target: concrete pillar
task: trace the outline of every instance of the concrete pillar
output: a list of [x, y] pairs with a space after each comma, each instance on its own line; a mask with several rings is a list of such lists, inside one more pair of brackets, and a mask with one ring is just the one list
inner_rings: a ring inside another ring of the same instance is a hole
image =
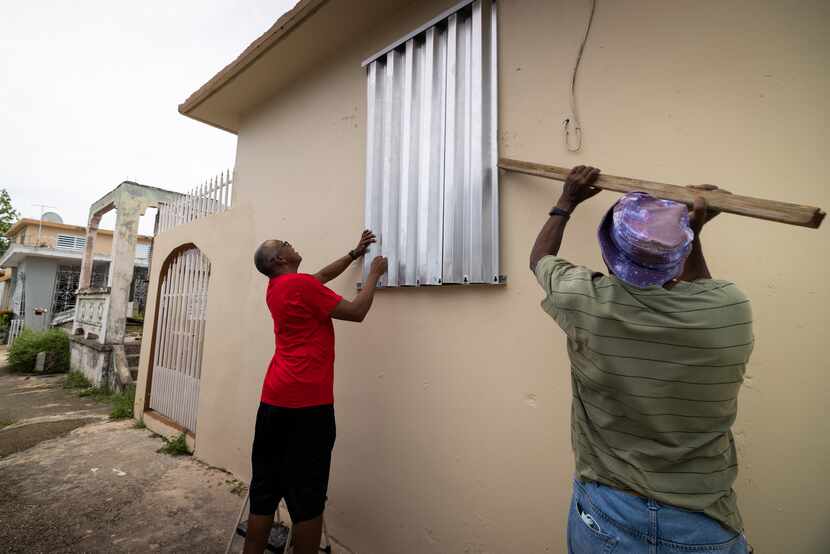
[[116, 206], [117, 213], [111, 254], [109, 312], [106, 322], [105, 343], [110, 344], [116, 344], [124, 341], [129, 292], [134, 270], [135, 251], [137, 235], [140, 218], [146, 207], [142, 201], [128, 197], [121, 200]]
[[95, 239], [102, 214], [96, 214], [90, 218], [87, 229], [86, 240], [79, 279], [79, 289], [82, 290], [90, 287], [93, 268], [93, 256]]

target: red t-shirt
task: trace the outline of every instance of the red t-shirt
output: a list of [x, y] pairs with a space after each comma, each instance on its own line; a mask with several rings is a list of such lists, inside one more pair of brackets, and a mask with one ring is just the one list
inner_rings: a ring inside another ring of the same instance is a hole
[[306, 274], [286, 274], [270, 279], [266, 295], [266, 301], [274, 321], [275, 350], [264, 380], [261, 399], [264, 403], [280, 407], [297, 408], [333, 404], [334, 329], [330, 314], [343, 298], [326, 287], [313, 276]]

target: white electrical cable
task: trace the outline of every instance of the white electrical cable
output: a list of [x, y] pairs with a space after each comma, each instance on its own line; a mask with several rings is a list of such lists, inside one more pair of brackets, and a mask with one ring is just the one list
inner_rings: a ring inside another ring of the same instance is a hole
[[[571, 116], [565, 119], [563, 123], [565, 147], [571, 152], [577, 152], [581, 150], [582, 144], [582, 129], [578, 114], [575, 93], [575, 85], [578, 72], [584, 49], [586, 45], [592, 24], [596, 7], [596, 0], [592, 0], [592, 5], [590, 14], [583, 39], [580, 47], [573, 71], [570, 90], [570, 102]], [[570, 134], [571, 121], [573, 124], [575, 139], [575, 145], [571, 145]]]

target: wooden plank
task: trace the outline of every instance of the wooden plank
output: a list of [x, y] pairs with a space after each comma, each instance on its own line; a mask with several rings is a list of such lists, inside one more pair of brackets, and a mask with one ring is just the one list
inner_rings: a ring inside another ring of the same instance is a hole
[[[618, 176], [601, 174], [595, 185], [601, 189], [624, 193], [639, 191], [646, 192], [660, 198], [672, 200], [691, 206], [695, 196], [703, 196], [711, 208], [724, 212], [815, 229], [819, 228], [826, 214], [818, 207], [794, 204], [714, 191], [692, 191], [686, 187]], [[504, 170], [556, 180], [564, 182], [571, 168], [541, 164], [505, 158], [499, 158], [499, 167]]]
[[182, 426], [156, 410], [149, 409], [151, 410], [145, 410], [143, 416], [149, 419], [153, 419], [161, 423], [166, 426], [173, 428], [178, 433], [184, 432], [186, 435], [195, 440], [195, 434], [191, 431]]

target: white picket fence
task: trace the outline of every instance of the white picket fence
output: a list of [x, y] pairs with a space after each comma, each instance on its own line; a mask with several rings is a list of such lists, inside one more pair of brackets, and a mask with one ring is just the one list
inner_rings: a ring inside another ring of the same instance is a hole
[[159, 227], [158, 232], [163, 232], [180, 225], [186, 224], [204, 217], [225, 211], [230, 208], [233, 180], [233, 173], [230, 169], [212, 178], [201, 185], [184, 194], [181, 198], [172, 203], [161, 203], [159, 209]]
[[10, 348], [17, 337], [21, 332], [23, 328], [23, 319], [16, 319], [11, 321], [7, 343], [8, 347]]

